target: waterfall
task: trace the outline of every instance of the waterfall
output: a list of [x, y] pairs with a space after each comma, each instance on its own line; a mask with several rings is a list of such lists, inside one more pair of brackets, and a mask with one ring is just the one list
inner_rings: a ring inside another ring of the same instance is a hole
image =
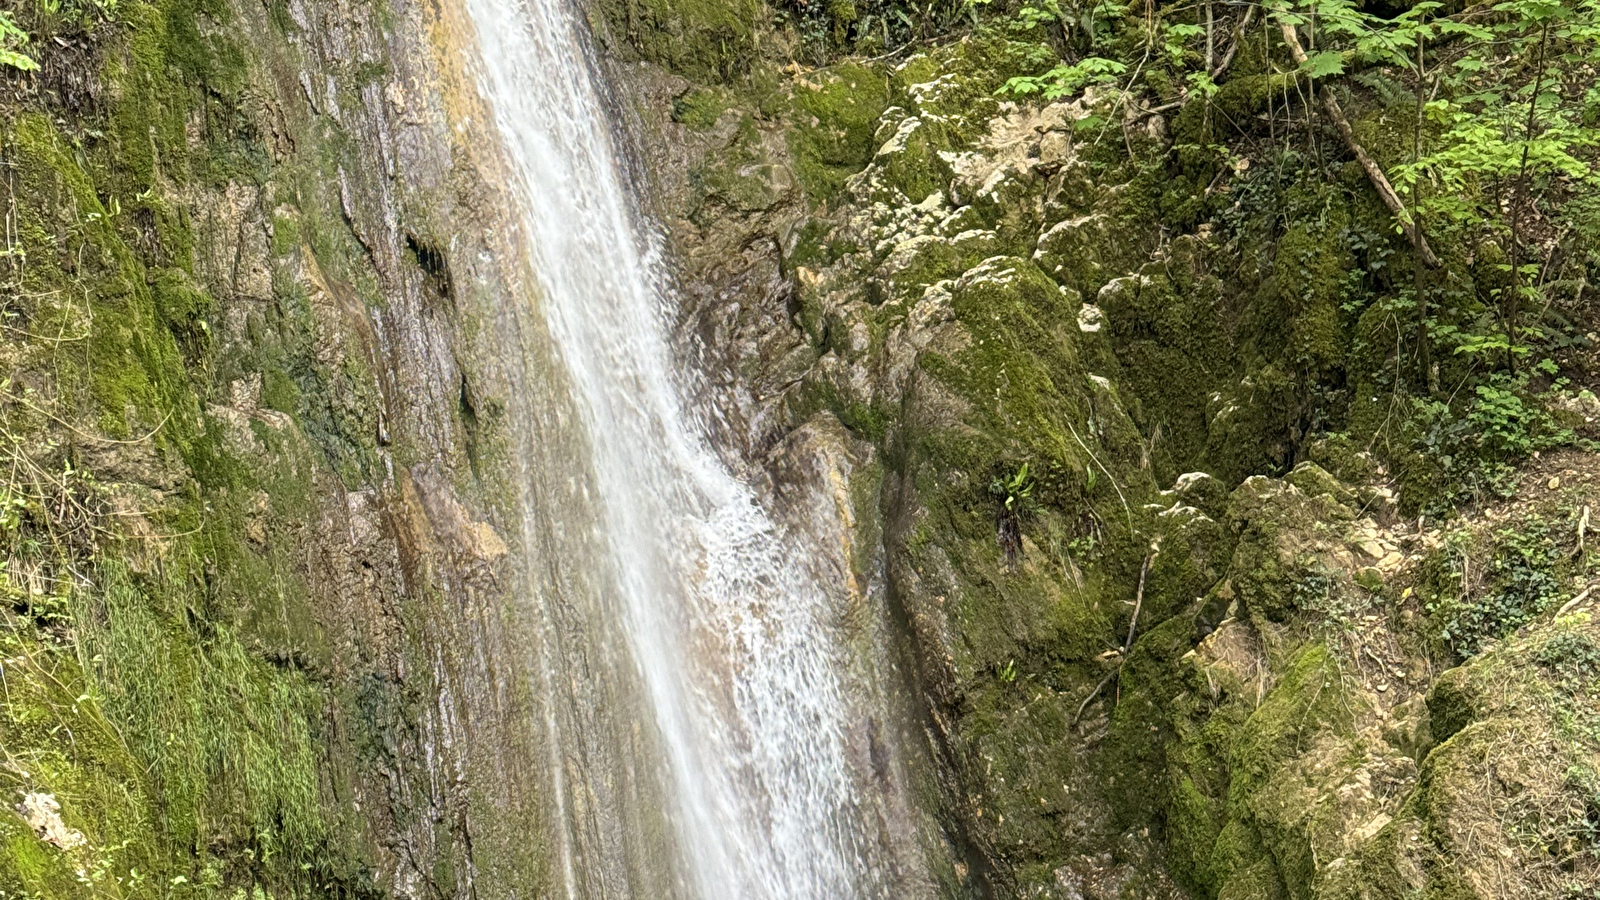
[[[614, 675], [636, 680], [642, 746], [657, 758], [632, 761], [629, 776], [652, 782], [645, 794], [660, 799], [664, 835], [633, 835], [611, 843], [658, 846], [666, 861], [631, 866], [622, 886], [613, 877], [600, 893], [616, 896], [741, 900], [883, 896], [871, 807], [849, 758], [847, 733], [854, 719], [837, 641], [826, 620], [826, 592], [807, 571], [802, 543], [790, 540], [756, 495], [716, 454], [681, 377], [669, 338], [674, 296], [663, 272], [659, 242], [633, 205], [583, 27], [567, 0], [463, 0], [477, 31], [479, 83], [512, 173], [536, 307], [545, 321], [586, 439], [591, 491], [584, 491], [601, 568], [592, 616], [617, 634], [624, 647], [607, 648], [628, 660]], [[571, 898], [596, 894], [574, 849], [579, 817], [606, 817], [605, 798], [619, 792], [600, 783], [588, 790], [570, 775], [603, 781], [610, 776], [565, 764], [566, 749], [552, 748], [552, 803], [559, 819], [555, 867]], [[545, 681], [558, 689], [566, 674], [549, 669]]]

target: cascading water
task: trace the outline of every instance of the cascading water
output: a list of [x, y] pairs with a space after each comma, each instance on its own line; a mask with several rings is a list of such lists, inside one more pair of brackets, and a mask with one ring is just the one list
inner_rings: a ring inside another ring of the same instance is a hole
[[[668, 340], [671, 295], [662, 276], [655, 239], [637, 221], [581, 26], [567, 0], [464, 0], [477, 31], [479, 80], [509, 162], [537, 296], [587, 437], [596, 545], [601, 546], [598, 608], [626, 645], [624, 672], [637, 680], [654, 760], [635, 761], [630, 776], [654, 783], [643, 794], [661, 799], [668, 833], [610, 842], [661, 847], [667, 863], [628, 864], [623, 887], [614, 878], [598, 892], [607, 896], [682, 897], [703, 900], [871, 897], [886, 891], [873, 815], [849, 759], [846, 735], [852, 716], [835, 640], [825, 622], [826, 595], [755, 495], [716, 455], [685, 398]], [[580, 873], [575, 805], [602, 806], [615, 789], [570, 784], [558, 746], [552, 756], [560, 867], [571, 898], [597, 893]], [[636, 822], [612, 828], [647, 830]]]

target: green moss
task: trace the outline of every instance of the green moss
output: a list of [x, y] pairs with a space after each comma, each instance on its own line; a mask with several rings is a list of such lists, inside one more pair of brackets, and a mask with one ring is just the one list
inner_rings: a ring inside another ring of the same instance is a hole
[[698, 131], [705, 131], [714, 127], [730, 104], [730, 97], [725, 89], [714, 87], [693, 89], [676, 98], [673, 103], [672, 120]]
[[1218, 900], [1282, 900], [1289, 896], [1270, 861], [1266, 859], [1259, 859], [1250, 866], [1231, 878], [1222, 886], [1217, 895]]
[[929, 235], [913, 239], [896, 248], [880, 269], [886, 277], [874, 282], [873, 287], [880, 288], [881, 295], [873, 298], [878, 302], [897, 300], [914, 304], [930, 285], [961, 274], [980, 261], [965, 253], [953, 241]]
[[[255, 330], [267, 358], [243, 372], [218, 359], [210, 336], [215, 303], [192, 276], [195, 241], [183, 205], [167, 197], [237, 178], [249, 184], [262, 173], [261, 155], [236, 106], [249, 74], [222, 3], [123, 1], [112, 24], [90, 36], [102, 53], [106, 106], [68, 112], [27, 104], [0, 127], [21, 250], [27, 254], [20, 315], [58, 328], [17, 342], [16, 373], [38, 411], [6, 404], [4, 436], [58, 471], [92, 467], [75, 496], [97, 518], [74, 539], [45, 512], [1, 536], [10, 549], [27, 542], [55, 555], [28, 562], [71, 570], [70, 587], [4, 614], [8, 702], [0, 718], [0, 744], [25, 766], [11, 774], [58, 797], [67, 823], [90, 838], [85, 850], [62, 851], [39, 841], [16, 820], [0, 826], [0, 888], [7, 896], [198, 899], [250, 884], [259, 895], [361, 891], [354, 821], [323, 786], [338, 749], [323, 729], [330, 692], [306, 668], [327, 661], [291, 541], [273, 539], [310, 517], [315, 467], [371, 433], [358, 384], [373, 384], [359, 362], [330, 373], [317, 369], [308, 315], [279, 331]], [[256, 416], [245, 425], [202, 415], [203, 398], [235, 376], [266, 369], [265, 398], [323, 428], [323, 444], [308, 444], [287, 420]], [[276, 217], [275, 253], [299, 253], [302, 241], [327, 245], [327, 216]], [[139, 508], [110, 519], [97, 474]], [[345, 399], [330, 400], [328, 383], [342, 378]], [[253, 441], [261, 458], [236, 456]], [[56, 456], [58, 441], [83, 451]]]
[[[1140, 400], [1143, 430], [1160, 451], [1159, 458], [1164, 464], [1157, 477], [1167, 483], [1183, 472], [1206, 469], [1209, 436], [1205, 412], [1220, 376], [1231, 368], [1228, 341], [1218, 328], [1221, 285], [1212, 279], [1183, 278], [1184, 284], [1178, 284], [1162, 270], [1118, 280], [1099, 293], [1099, 303], [1126, 382]], [[1180, 265], [1163, 267], [1178, 274], [1192, 271]]]
[[862, 169], [872, 158], [875, 148], [874, 131], [889, 102], [888, 79], [880, 69], [859, 63], [847, 63], [813, 73], [794, 85], [792, 99], [795, 115], [787, 139], [797, 178], [809, 196], [824, 203], [836, 196], [848, 177]]
[[[1317, 490], [1305, 491], [1265, 479], [1250, 479], [1233, 494], [1228, 515], [1234, 535], [1177, 530], [1164, 538], [1162, 556], [1188, 549], [1188, 559], [1173, 559], [1173, 573], [1197, 585], [1207, 580], [1191, 568], [1232, 549], [1224, 580], [1202, 600], [1145, 633], [1125, 660], [1118, 679], [1118, 701], [1100, 765], [1109, 774], [1108, 795], [1122, 829], [1150, 827], [1165, 839], [1171, 874], [1200, 897], [1309, 897], [1321, 870], [1314, 850], [1336, 843], [1345, 826], [1334, 808], [1307, 796], [1324, 797], [1365, 759], [1354, 747], [1356, 701], [1350, 695], [1334, 648], [1274, 622], [1298, 618], [1296, 580], [1324, 543], [1337, 542], [1341, 521], [1352, 515], [1318, 472], [1307, 466], [1295, 479]], [[1225, 608], [1235, 603], [1252, 618], [1228, 619], [1199, 649], [1195, 645]], [[1270, 667], [1271, 680], [1255, 674], [1256, 667]], [[1153, 591], [1168, 589], [1153, 578], [1147, 586]], [[1343, 754], [1326, 749], [1349, 745]]]
[[896, 101], [924, 120], [938, 132], [939, 140], [951, 148], [964, 147], [986, 131], [989, 119], [999, 111], [1000, 103], [997, 93], [1006, 80], [1019, 73], [1042, 71], [1053, 66], [1057, 58], [1055, 50], [1046, 44], [1020, 39], [1010, 29], [981, 27], [963, 39], [925, 50], [895, 67], [893, 74]]
[[183, 269], [168, 269], [159, 274], [151, 287], [152, 297], [157, 315], [177, 342], [186, 360], [196, 360], [207, 351], [210, 338], [210, 325], [208, 319], [213, 310], [213, 299], [196, 287]]
[[[1208, 897], [1303, 896], [1316, 877], [1309, 839], [1315, 810], [1301, 802], [1300, 775], [1286, 768], [1326, 730], [1345, 728], [1346, 704], [1339, 674], [1328, 649], [1314, 642], [1298, 652], [1260, 705], [1254, 706], [1251, 690], [1224, 690], [1208, 701], [1182, 691], [1178, 658], [1189, 646], [1188, 640], [1163, 640], [1154, 632], [1149, 639], [1166, 652], [1129, 658], [1143, 670], [1117, 714], [1118, 763], [1140, 771], [1169, 772], [1168, 781], [1140, 782], [1128, 789], [1119, 804], [1135, 822], [1149, 818], [1164, 822], [1175, 863], [1174, 874]], [[1185, 638], [1191, 625], [1170, 625], [1174, 637]], [[1194, 687], [1214, 686], [1219, 672]]]
[[693, 81], [704, 84], [735, 80], [754, 61], [757, 49], [758, 23], [764, 20], [763, 8], [757, 0], [607, 0], [602, 7], [615, 32], [623, 36], [643, 58], [663, 66]]
[[[194, 417], [181, 355], [134, 254], [114, 230], [114, 211], [101, 202], [92, 180], [69, 151], [68, 142], [44, 116], [28, 115], [17, 119], [9, 141], [15, 165], [21, 170], [23, 231], [37, 236], [39, 263], [28, 275], [35, 289], [45, 293], [64, 283], [89, 296], [95, 323], [85, 336], [85, 354], [61, 357], [60, 372], [68, 401], [83, 411], [92, 402], [99, 427], [116, 439], [150, 432], [167, 423], [160, 438], [185, 445]], [[205, 304], [191, 293], [179, 297], [176, 277], [158, 282], [158, 290], [176, 314], [201, 311]], [[185, 321], [178, 330], [192, 338], [196, 322]]]
[[[1153, 778], [1142, 773], [1161, 773], [1167, 769], [1167, 752], [1174, 735], [1174, 703], [1184, 691], [1177, 662], [1194, 645], [1194, 623], [1185, 616], [1175, 616], [1142, 634], [1124, 662], [1117, 679], [1118, 699], [1107, 739], [1108, 780], [1110, 800], [1128, 826], [1159, 821], [1159, 812], [1173, 803], [1171, 783], [1157, 776]], [[1201, 818], [1206, 817], [1190, 780], [1181, 796]]]
[[1172, 122], [1172, 132], [1176, 142], [1202, 147], [1221, 143], [1267, 108], [1269, 101], [1283, 102], [1287, 91], [1293, 90], [1291, 79], [1285, 76], [1255, 74], [1241, 76], [1236, 74], [1223, 82], [1215, 96], [1206, 102], [1186, 104]]
[[[940, 614], [949, 622], [950, 644], [937, 650], [962, 698], [957, 758], [982, 790], [984, 816], [973, 824], [974, 839], [1002, 850], [1024, 885], [1051, 883], [1053, 868], [1087, 837], [1069, 826], [1074, 810], [1066, 785], [1082, 786], [1087, 778], [1083, 745], [1071, 725], [1081, 702], [1103, 677], [1098, 658], [1124, 620], [1145, 548], [1129, 534], [1147, 515], [1139, 504], [1154, 488], [1138, 464], [1139, 438], [1114, 389], [1092, 379], [1084, 367], [1076, 316], [1077, 300], [1023, 259], [996, 256], [979, 263], [950, 285], [950, 306], [959, 329], [920, 354], [911, 389], [888, 430], [895, 448], [889, 463], [925, 509], [912, 528], [888, 534], [898, 561], [941, 590]], [[1012, 477], [1026, 462], [1032, 490], [1017, 515], [1015, 544], [1007, 545], [1003, 500], [991, 490], [996, 480]], [[1163, 590], [1183, 580], [1176, 569], [1162, 573]]]
[[1239, 535], [1229, 576], [1244, 610], [1272, 621], [1286, 621], [1297, 608], [1300, 600], [1294, 586], [1319, 568], [1317, 536], [1337, 536], [1343, 522], [1353, 518], [1353, 512], [1328, 493], [1310, 497], [1288, 485], [1258, 477], [1246, 481], [1232, 496], [1231, 517], [1236, 521]]
[[1298, 653], [1260, 707], [1246, 721], [1232, 750], [1233, 779], [1230, 784], [1230, 800], [1243, 801], [1257, 792], [1286, 761], [1309, 746], [1306, 736], [1346, 715], [1341, 677], [1333, 657], [1325, 646], [1315, 642]]
[[1252, 323], [1257, 352], [1265, 357], [1280, 359], [1295, 371], [1312, 380], [1342, 364], [1347, 343], [1340, 310], [1355, 262], [1336, 236], [1349, 222], [1338, 205], [1334, 205], [1321, 223], [1295, 223], [1281, 239], [1276, 250], [1277, 268], [1262, 285]]
[[132, 748], [149, 763], [165, 837], [179, 846], [257, 848], [287, 855], [288, 872], [315, 852], [325, 833], [319, 796], [317, 759], [310, 740], [311, 723], [321, 715], [317, 694], [300, 678], [283, 675], [246, 653], [235, 631], [223, 625], [204, 644], [173, 616], [193, 603], [182, 583], [143, 583], [113, 568], [105, 572], [106, 586], [79, 618], [96, 623], [83, 639], [97, 652], [99, 681], [108, 692], [107, 703], [125, 725]]
[[770, 208], [780, 199], [782, 190], [790, 180], [786, 169], [781, 161], [774, 159], [753, 116], [745, 115], [729, 145], [693, 174], [692, 181], [702, 196], [694, 216], [698, 223], [709, 225], [711, 217], [726, 215], [730, 209], [735, 213], [750, 213]]
[[[952, 303], [957, 319], [970, 330], [973, 341], [956, 357], [930, 356], [924, 364], [960, 395], [975, 401], [970, 413], [979, 441], [961, 440], [947, 448], [947, 461], [955, 467], [984, 471], [1005, 444], [1024, 445], [1074, 471], [1087, 463], [1086, 453], [1069, 434], [1063, 423], [1082, 421], [1088, 417], [1090, 386], [1065, 323], [1075, 321], [1075, 310], [1069, 309], [1059, 288], [1024, 259], [997, 257], [965, 275], [954, 291]], [[1043, 466], [1035, 466], [1047, 491], [1054, 488]]]
[[970, 674], [1046, 651], [1065, 659], [1086, 659], [1097, 653], [1112, 610], [1098, 596], [1097, 575], [1085, 581], [1057, 569], [1066, 559], [1057, 551], [1047, 566], [1011, 572], [997, 536], [997, 509], [988, 485], [1028, 461], [1035, 512], [1021, 522], [1022, 536], [1059, 548], [1082, 539], [1080, 511], [1095, 508], [1098, 526], [1120, 531], [1131, 526], [1132, 503], [1148, 488], [1148, 476], [1136, 468], [1138, 437], [1112, 395], [1102, 393], [1079, 364], [1066, 296], [1027, 261], [997, 257], [966, 273], [954, 287], [951, 306], [970, 337], [958, 353], [927, 352], [919, 364], [940, 384], [938, 395], [926, 394], [919, 400], [935, 416], [960, 415], [960, 421], [935, 428], [920, 426], [910, 433], [917, 486], [942, 524], [937, 547], [959, 561], [967, 587], [954, 612], [966, 644], [956, 662], [959, 671]]
[[303, 239], [298, 219], [292, 215], [279, 214], [274, 216], [272, 230], [272, 252], [275, 257], [283, 258], [300, 249]]
[[58, 847], [42, 840], [10, 813], [0, 825], [0, 889], [7, 897], [157, 897], [170, 864], [153, 832], [152, 799], [143, 789], [143, 766], [138, 763], [105, 713], [92, 681], [86, 679], [70, 651], [29, 634], [29, 627], [12, 619], [0, 641], [6, 653], [7, 700], [0, 712], [0, 742], [7, 748], [9, 763], [3, 778], [14, 799], [22, 792], [50, 794], [59, 805], [64, 826], [81, 833], [86, 842], [80, 847]]
[[948, 188], [952, 174], [949, 164], [939, 155], [950, 146], [940, 139], [936, 129], [926, 126], [922, 119], [908, 118], [901, 122], [898, 129], [878, 151], [873, 160], [882, 172], [882, 186], [890, 191], [883, 199], [898, 200], [902, 198], [915, 203]]

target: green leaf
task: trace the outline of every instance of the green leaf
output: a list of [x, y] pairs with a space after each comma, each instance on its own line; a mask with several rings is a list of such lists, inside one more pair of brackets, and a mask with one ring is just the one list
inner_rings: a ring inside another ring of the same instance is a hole
[[0, 48], [0, 66], [6, 66], [23, 71], [36, 71], [39, 67], [38, 63], [30, 57], [15, 50]]
[[1312, 78], [1320, 78], [1343, 74], [1344, 70], [1344, 61], [1341, 53], [1330, 51], [1323, 51], [1310, 56], [1300, 70], [1306, 76]]

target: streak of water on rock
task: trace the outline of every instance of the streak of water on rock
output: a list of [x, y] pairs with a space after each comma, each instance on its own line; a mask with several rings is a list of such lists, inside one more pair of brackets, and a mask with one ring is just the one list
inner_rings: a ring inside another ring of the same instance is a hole
[[[605, 557], [601, 609], [614, 612], [643, 695], [659, 760], [640, 764], [666, 807], [665, 863], [632, 878], [653, 881], [603, 892], [649, 897], [738, 898], [841, 898], [876, 895], [872, 838], [846, 748], [845, 725], [850, 715], [834, 642], [825, 622], [826, 597], [781, 529], [708, 443], [678, 376], [668, 323], [672, 294], [661, 272], [658, 246], [633, 206], [582, 29], [564, 0], [466, 0], [478, 37], [480, 84], [511, 165], [540, 306], [573, 390], [592, 458], [594, 518]], [[573, 820], [591, 792], [564, 775], [559, 745], [551, 756], [557, 816]], [[573, 849], [575, 823], [560, 828], [558, 852], [569, 897], [590, 894]]]

